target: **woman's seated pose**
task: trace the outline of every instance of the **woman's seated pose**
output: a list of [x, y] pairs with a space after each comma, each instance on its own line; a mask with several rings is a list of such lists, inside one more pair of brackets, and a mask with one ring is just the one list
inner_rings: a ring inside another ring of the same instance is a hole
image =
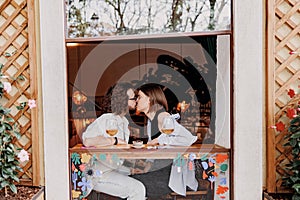
[[[122, 144], [127, 144], [129, 137], [128, 120], [124, 117], [127, 112], [129, 107], [134, 107], [136, 103], [135, 102], [133, 89], [124, 87], [127, 84], [117, 84], [113, 90], [111, 100], [111, 107], [112, 113], [107, 113], [102, 115], [91, 124], [87, 128], [82, 137], [84, 146], [98, 146]], [[91, 159], [89, 164], [90, 170], [84, 173], [85, 178], [92, 183], [92, 187], [87, 191], [86, 196], [89, 194], [92, 189], [96, 191], [102, 192], [110, 195], [122, 198], [127, 198], [127, 200], [141, 200], [145, 199], [145, 187], [141, 182], [128, 176], [130, 173], [130, 169], [122, 165], [123, 161], [122, 159], [117, 162], [113, 162], [97, 159], [98, 160]], [[115, 120], [117, 123], [117, 127], [111, 130], [118, 131], [114, 136], [110, 136], [107, 132], [106, 127], [107, 120]]]
[[[181, 146], [189, 146], [197, 140], [197, 136], [193, 136], [188, 130], [174, 120], [175, 126], [171, 136], [161, 133], [164, 118], [170, 117], [170, 113], [166, 112], [168, 110], [168, 106], [166, 98], [160, 86], [156, 84], [145, 84], [138, 88], [137, 106], [136, 107], [139, 112], [143, 112], [147, 118], [147, 134], [146, 139], [148, 145], [154, 145], [158, 144], [163, 145], [165, 144]], [[172, 160], [147, 160], [143, 170], [137, 169], [132, 172], [136, 173], [131, 177], [141, 181], [145, 185], [147, 197], [160, 197], [167, 194], [171, 192], [171, 190], [168, 186], [169, 182], [169, 178], [171, 170]], [[193, 188], [197, 188], [197, 184]]]

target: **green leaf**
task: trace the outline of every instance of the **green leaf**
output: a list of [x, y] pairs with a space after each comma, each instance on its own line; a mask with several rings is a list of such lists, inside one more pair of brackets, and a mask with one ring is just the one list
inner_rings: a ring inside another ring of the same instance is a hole
[[7, 143], [11, 141], [11, 137], [7, 136], [5, 137], [3, 137], [3, 141]]
[[291, 146], [294, 147], [297, 145], [297, 139], [293, 138], [292, 138], [289, 143], [290, 143]]
[[3, 108], [5, 107], [2, 108], [3, 112], [4, 115], [8, 115], [9, 114], [11, 110], [7, 108]]
[[[297, 159], [293, 160], [293, 162], [292, 166], [297, 169], [298, 166], [300, 166], [300, 160], [295, 160]], [[299, 168], [300, 170], [300, 167]]]
[[2, 182], [1, 183], [1, 187], [4, 187], [9, 185], [9, 182], [8, 181], [4, 181]]
[[14, 161], [15, 160], [14, 156], [10, 156], [9, 154], [8, 158], [8, 162]]
[[297, 194], [298, 193], [300, 192], [300, 184], [298, 183], [299, 184], [295, 184], [291, 187], [296, 190]]
[[12, 126], [8, 123], [4, 123], [4, 126], [6, 130], [12, 130]]
[[4, 132], [5, 130], [5, 126], [4, 125], [0, 125], [0, 133]]
[[297, 132], [291, 135], [291, 138], [296, 138], [294, 139], [300, 138], [300, 131]]
[[17, 188], [14, 184], [10, 183], [9, 186], [12, 192], [16, 194], [17, 192]]
[[299, 149], [295, 148], [292, 150], [292, 152], [293, 154], [297, 156], [298, 156], [299, 152]]
[[24, 81], [25, 79], [23, 75], [20, 75], [16, 78], [19, 80], [20, 80]]
[[300, 181], [300, 178], [291, 176], [290, 179], [294, 182], [292, 183], [296, 183], [299, 179]]
[[6, 117], [6, 121], [9, 122], [14, 122], [14, 119], [10, 117]]
[[15, 137], [19, 140], [21, 138], [21, 134], [17, 131], [13, 131]]
[[10, 177], [15, 181], [18, 182], [20, 181], [18, 177], [14, 175]]
[[5, 57], [11, 57], [12, 55], [10, 53], [6, 52], [4, 54]]

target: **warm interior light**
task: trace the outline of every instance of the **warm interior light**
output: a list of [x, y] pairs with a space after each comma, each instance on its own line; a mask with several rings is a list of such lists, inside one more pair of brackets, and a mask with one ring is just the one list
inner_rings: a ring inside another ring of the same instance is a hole
[[183, 100], [183, 101], [178, 103], [177, 106], [176, 110], [179, 111], [184, 112], [189, 108], [190, 104], [189, 103], [185, 103], [187, 102]]
[[72, 98], [73, 102], [77, 105], [81, 105], [87, 101], [87, 97], [79, 91], [75, 91], [73, 94]]
[[79, 43], [67, 43], [66, 45], [69, 47], [75, 46], [79, 46]]

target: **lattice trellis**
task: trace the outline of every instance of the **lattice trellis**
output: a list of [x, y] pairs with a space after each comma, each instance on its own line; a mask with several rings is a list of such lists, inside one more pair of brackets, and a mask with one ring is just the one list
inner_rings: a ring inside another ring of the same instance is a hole
[[11, 117], [17, 122], [20, 127], [21, 139], [13, 141], [17, 146], [26, 150], [31, 153], [31, 159], [27, 162], [21, 164], [24, 171], [19, 173], [19, 178], [21, 179], [21, 183], [26, 184], [33, 185], [34, 173], [33, 161], [35, 154], [33, 150], [33, 128], [32, 124], [35, 112], [27, 106], [21, 111], [15, 108], [22, 102], [28, 102], [29, 99], [35, 99], [36, 90], [35, 86], [31, 88], [35, 77], [30, 75], [35, 70], [36, 66], [31, 65], [30, 57], [32, 52], [29, 40], [29, 33], [28, 28], [29, 20], [28, 13], [29, 7], [33, 5], [31, 0], [1, 0], [0, 5], [0, 63], [4, 64], [3, 72], [8, 77], [5, 81], [10, 82], [12, 86], [12, 91], [5, 94], [1, 101], [4, 106], [11, 109]]
[[[268, 51], [267, 59], [268, 63], [268, 81], [267, 88], [268, 92], [267, 113], [267, 125], [269, 127], [280, 121], [287, 124], [289, 120], [286, 115], [287, 109], [294, 107], [300, 99], [298, 94], [291, 99], [287, 92], [291, 89], [300, 94], [300, 38], [300, 0], [268, 0], [268, 31], [267, 35], [268, 45], [267, 51]], [[268, 192], [283, 192], [288, 190], [282, 186], [282, 177], [287, 173], [285, 165], [291, 159], [290, 148], [286, 148], [282, 145], [286, 142], [284, 136], [288, 134], [287, 129], [281, 132], [271, 129], [267, 129], [267, 160], [268, 164], [267, 175], [267, 186]]]

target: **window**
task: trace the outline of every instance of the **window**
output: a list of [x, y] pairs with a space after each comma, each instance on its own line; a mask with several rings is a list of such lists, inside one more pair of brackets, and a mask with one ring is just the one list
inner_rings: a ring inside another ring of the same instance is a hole
[[[71, 161], [78, 171], [80, 164], [74, 164], [72, 159], [88, 152], [99, 158], [103, 156], [103, 152], [80, 148], [82, 141], [82, 133], [95, 119], [105, 113], [110, 111], [110, 95], [114, 85], [120, 82], [130, 82], [135, 88], [147, 83], [156, 83], [162, 87], [169, 105], [168, 113], [180, 115], [179, 123], [185, 127], [198, 138], [197, 143], [201, 146], [196, 152], [187, 150], [189, 156], [195, 153], [198, 162], [196, 176], [201, 179], [203, 174], [207, 175], [205, 179], [215, 186], [206, 188], [205, 198], [212, 199], [215, 194], [230, 199], [229, 160], [231, 149], [230, 109], [231, 101], [230, 97], [231, 87], [231, 56], [230, 1], [162, 1], [166, 3], [148, 7], [150, 3], [159, 1], [146, 1], [140, 5], [140, 1], [82, 1], [67, 1], [67, 7], [68, 21], [66, 45], [67, 49], [69, 117], [69, 130]], [[129, 125], [132, 141], [146, 130], [143, 115], [131, 111]], [[73, 189], [84, 195], [84, 191], [80, 191], [76, 184], [80, 180], [73, 169], [70, 179], [74, 184]], [[214, 163], [209, 163], [209, 156], [219, 156], [223, 159], [217, 158], [219, 168], [215, 168]], [[220, 177], [214, 179], [208, 171], [220, 173]], [[126, 156], [142, 154], [132, 154], [129, 149]], [[161, 18], [157, 13], [167, 13]], [[197, 25], [193, 27], [192, 18]], [[149, 20], [147, 25], [141, 23]], [[104, 151], [109, 155], [111, 150]], [[112, 2], [120, 2], [118, 6]], [[159, 20], [161, 25], [155, 26]], [[188, 154], [182, 153], [183, 158]], [[214, 195], [210, 195], [213, 191]]]
[[230, 9], [231, 5], [229, 0], [193, 0], [189, 1], [175, 0], [123, 0], [114, 1], [110, 0], [66, 0], [67, 16], [67, 37], [71, 38], [84, 37], [118, 36], [125, 35], [146, 35], [153, 34], [180, 33], [211, 31], [219, 31], [230, 30], [230, 24], [231, 16]]

